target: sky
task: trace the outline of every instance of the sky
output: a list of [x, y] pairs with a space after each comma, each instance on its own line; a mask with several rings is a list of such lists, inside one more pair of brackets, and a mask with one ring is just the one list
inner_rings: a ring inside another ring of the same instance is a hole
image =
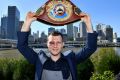
[[[112, 25], [110, 26], [114, 29], [112, 30], [118, 34], [118, 37], [120, 37], [120, 0], [71, 0], [71, 2], [72, 2], [79, 8], [84, 12], [90, 15], [94, 29], [95, 31], [96, 29], [96, 25], [100, 23], [108, 25]], [[0, 19], [3, 15], [7, 15], [7, 10], [8, 6], [17, 6], [17, 7], [20, 12], [20, 20], [23, 21], [24, 21], [25, 17], [27, 13], [27, 12], [31, 11], [34, 12], [46, 2], [49, 0], [2, 0], [0, 3]], [[44, 31], [46, 34], [49, 27], [53, 27], [53, 26], [51, 26], [35, 21], [36, 22], [33, 22], [31, 26], [32, 32], [37, 32], [39, 30], [40, 32]], [[58, 27], [59, 26], [55, 27], [54, 25], [55, 28], [66, 28], [66, 26], [62, 26]], [[79, 26], [79, 22], [74, 24], [75, 26]]]

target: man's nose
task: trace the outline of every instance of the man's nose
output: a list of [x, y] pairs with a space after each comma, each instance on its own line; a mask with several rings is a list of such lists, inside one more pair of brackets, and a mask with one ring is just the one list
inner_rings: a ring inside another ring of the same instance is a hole
[[58, 45], [58, 43], [54, 43], [54, 47], [57, 47]]

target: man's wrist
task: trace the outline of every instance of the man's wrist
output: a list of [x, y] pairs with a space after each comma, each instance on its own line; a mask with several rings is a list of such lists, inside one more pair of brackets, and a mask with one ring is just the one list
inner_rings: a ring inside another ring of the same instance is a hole
[[21, 29], [22, 32], [28, 32], [30, 29], [31, 22], [29, 21], [26, 22], [25, 21]]
[[86, 25], [86, 29], [88, 33], [93, 33], [93, 28], [91, 22], [87, 22]]

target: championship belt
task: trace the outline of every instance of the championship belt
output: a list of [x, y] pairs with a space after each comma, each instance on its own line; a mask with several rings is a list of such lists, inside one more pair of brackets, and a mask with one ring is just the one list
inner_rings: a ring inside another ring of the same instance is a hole
[[80, 20], [79, 13], [82, 11], [77, 7], [69, 0], [50, 0], [48, 1], [41, 7], [36, 11], [36, 13], [35, 17], [37, 17], [37, 20], [46, 24], [57, 26], [61, 26], [67, 24], [75, 22], [79, 20]]

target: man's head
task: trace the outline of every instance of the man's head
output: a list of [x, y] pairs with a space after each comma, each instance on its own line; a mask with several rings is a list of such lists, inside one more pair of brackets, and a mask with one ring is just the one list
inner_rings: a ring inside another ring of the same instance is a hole
[[64, 45], [63, 39], [63, 35], [59, 32], [57, 31], [52, 32], [48, 37], [47, 44], [48, 49], [53, 56], [55, 56], [59, 55]]

